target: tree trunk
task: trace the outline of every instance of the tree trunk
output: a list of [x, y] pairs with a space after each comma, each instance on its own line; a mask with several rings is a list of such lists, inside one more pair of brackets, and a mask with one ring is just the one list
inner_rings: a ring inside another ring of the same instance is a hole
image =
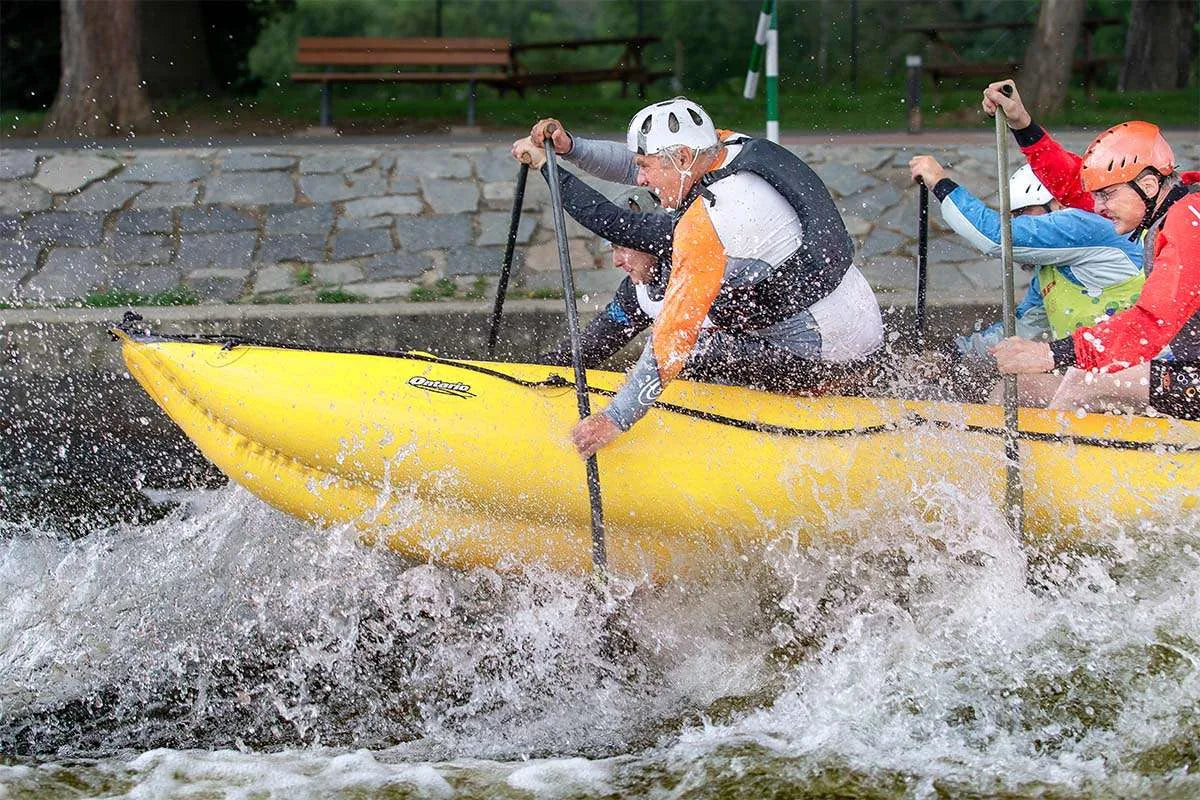
[[140, 79], [138, 60], [139, 32], [135, 0], [110, 0], [106, 3], [86, 0], [61, 0], [62, 16], [62, 67], [57, 95], [48, 113], [43, 133], [71, 136], [99, 136], [125, 133], [150, 121], [150, 109]]
[[1193, 40], [1197, 10], [1196, 0], [1133, 0], [1126, 42], [1125, 58], [1119, 80], [1119, 90], [1155, 90], [1160, 91], [1186, 88], [1194, 57]]
[[1076, 46], [1080, 32], [1084, 9], [1084, 0], [1043, 0], [1033, 37], [1027, 50], [1021, 76], [1021, 94], [1027, 106], [1036, 117], [1059, 112], [1065, 103], [1070, 82]]

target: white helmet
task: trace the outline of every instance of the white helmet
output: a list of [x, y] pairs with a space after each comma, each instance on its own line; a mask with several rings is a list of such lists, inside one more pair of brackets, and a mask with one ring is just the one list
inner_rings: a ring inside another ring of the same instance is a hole
[[1047, 190], [1034, 173], [1031, 166], [1026, 164], [1013, 173], [1010, 179], [1009, 189], [1011, 205], [1011, 209], [1016, 210], [1036, 206], [1044, 206], [1054, 199], [1053, 195]]
[[719, 140], [712, 120], [702, 107], [681, 96], [670, 100], [656, 103], [643, 109], [634, 115], [628, 128], [627, 143], [629, 150], [638, 154], [651, 155], [669, 147], [683, 145], [696, 150], [702, 150], [718, 144]]

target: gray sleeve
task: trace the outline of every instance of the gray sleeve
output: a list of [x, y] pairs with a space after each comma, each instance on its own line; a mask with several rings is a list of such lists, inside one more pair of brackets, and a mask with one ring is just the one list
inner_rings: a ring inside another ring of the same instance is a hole
[[1030, 308], [1022, 315], [1016, 318], [1016, 334], [1022, 338], [1040, 340], [1045, 340], [1051, 331], [1044, 305], [1038, 305]]
[[637, 171], [632, 153], [619, 143], [603, 140], [591, 140], [574, 135], [572, 151], [564, 156], [567, 161], [594, 176], [607, 181], [635, 186], [637, 178]]
[[612, 401], [602, 413], [611, 419], [622, 431], [626, 431], [646, 414], [657, 400], [663, 390], [651, 339], [646, 344], [641, 355]]

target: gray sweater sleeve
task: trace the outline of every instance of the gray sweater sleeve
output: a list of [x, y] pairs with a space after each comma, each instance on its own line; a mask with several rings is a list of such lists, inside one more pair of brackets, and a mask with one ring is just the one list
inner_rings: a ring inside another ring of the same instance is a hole
[[594, 140], [573, 136], [573, 146], [571, 151], [564, 156], [566, 160], [592, 175], [606, 181], [630, 185], [636, 185], [637, 170], [632, 153], [619, 143], [603, 140]]
[[642, 354], [627, 376], [625, 382], [620, 388], [607, 408], [602, 412], [623, 431], [627, 431], [635, 423], [647, 414], [663, 391], [656, 360], [653, 350], [653, 339], [644, 345]]

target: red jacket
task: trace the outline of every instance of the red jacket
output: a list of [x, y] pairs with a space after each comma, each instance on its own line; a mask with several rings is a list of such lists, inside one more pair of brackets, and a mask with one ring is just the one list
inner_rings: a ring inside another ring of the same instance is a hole
[[[1200, 310], [1200, 193], [1192, 192], [1175, 202], [1161, 221], [1154, 240], [1152, 258], [1146, 265], [1149, 275], [1134, 306], [1098, 324], [1076, 330], [1070, 338], [1052, 343], [1056, 366], [1074, 365], [1084, 369], [1123, 368], [1149, 360], [1159, 353]], [[1081, 157], [1068, 151], [1035, 124], [1017, 134], [1018, 143], [1037, 176], [1051, 193], [1065, 205], [1091, 211], [1094, 207], [1091, 195], [1083, 189], [1079, 173]], [[1186, 186], [1200, 184], [1200, 172], [1184, 172], [1179, 175]]]

